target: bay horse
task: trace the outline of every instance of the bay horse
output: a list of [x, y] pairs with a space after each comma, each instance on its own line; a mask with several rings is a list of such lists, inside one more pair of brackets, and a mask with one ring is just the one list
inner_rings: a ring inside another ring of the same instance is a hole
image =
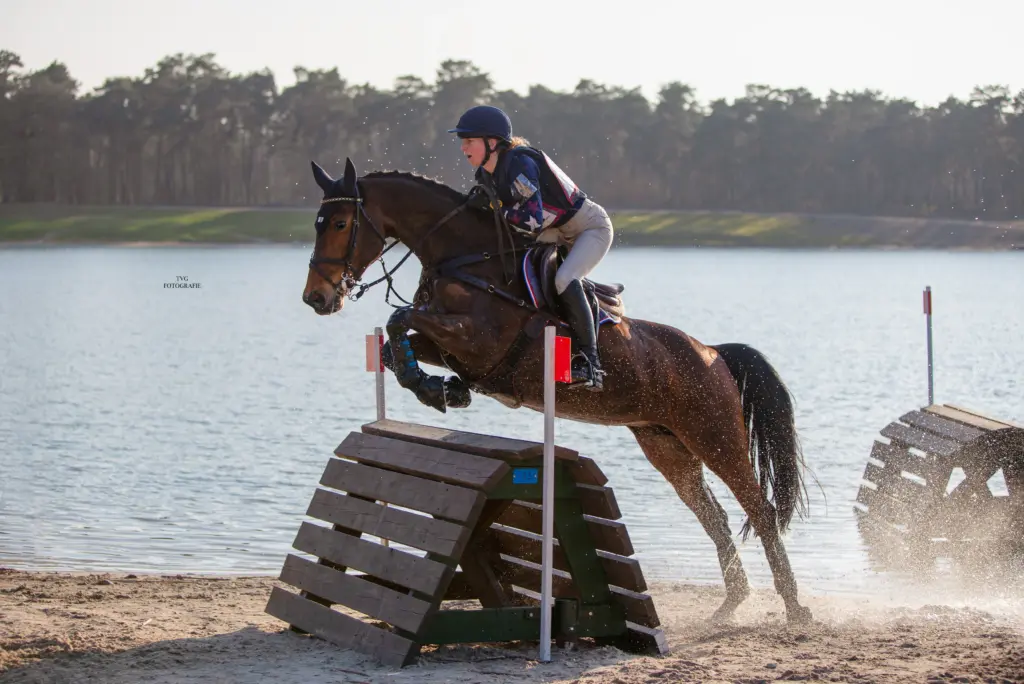
[[[388, 363], [401, 384], [437, 410], [469, 405], [470, 390], [491, 396], [508, 405], [543, 411], [543, 325], [561, 323], [555, 313], [532, 306], [517, 262], [533, 240], [501, 229], [497, 215], [465, 207], [466, 195], [439, 182], [411, 173], [388, 171], [357, 176], [352, 160], [346, 160], [344, 176], [336, 180], [312, 161], [313, 176], [324, 195], [315, 220], [316, 235], [302, 300], [321, 316], [341, 311], [346, 298], [358, 299], [369, 286], [386, 279], [391, 290], [390, 272], [370, 285], [361, 282], [366, 271], [389, 247], [402, 242], [422, 265], [419, 284], [410, 306], [398, 308], [388, 322]], [[706, 345], [672, 326], [623, 316], [615, 324], [599, 326], [599, 347], [607, 375], [602, 393], [559, 385], [556, 404], [558, 417], [599, 425], [628, 427], [648, 460], [692, 511], [715, 544], [727, 595], [711, 619], [726, 621], [751, 590], [733, 541], [727, 516], [703, 477], [704, 464], [732, 491], [747, 517], [741, 530], [744, 540], [751, 529], [760, 538], [790, 623], [810, 621], [810, 610], [799, 603], [796, 581], [780, 536], [787, 530], [793, 514], [806, 515], [805, 465], [796, 430], [791, 393], [763, 354], [744, 343]], [[449, 378], [426, 375], [418, 362], [457, 372]]]

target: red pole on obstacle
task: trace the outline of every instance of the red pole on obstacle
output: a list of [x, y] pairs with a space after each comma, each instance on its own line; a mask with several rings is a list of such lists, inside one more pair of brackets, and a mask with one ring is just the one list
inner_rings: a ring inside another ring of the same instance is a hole
[[927, 351], [928, 396], [928, 406], [934, 405], [934, 384], [933, 353], [932, 330], [932, 295], [930, 286], [926, 286], [923, 295], [923, 308], [926, 319]]

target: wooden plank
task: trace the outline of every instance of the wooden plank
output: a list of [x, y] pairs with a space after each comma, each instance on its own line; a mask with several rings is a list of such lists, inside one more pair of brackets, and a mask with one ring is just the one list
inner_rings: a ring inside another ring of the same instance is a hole
[[331, 458], [320, 481], [325, 486], [426, 513], [457, 522], [468, 522], [474, 520], [486, 500], [486, 495], [482, 492], [445, 483], [436, 482], [339, 459]]
[[265, 612], [307, 632], [342, 647], [370, 655], [386, 666], [401, 667], [412, 661], [419, 649], [418, 645], [413, 641], [311, 601], [277, 587], [273, 587]]
[[343, 573], [288, 553], [279, 579], [299, 589], [305, 590], [315, 595], [391, 624], [401, 629], [414, 633], [420, 629], [431, 607], [429, 602], [365, 580], [359, 576]]
[[[363, 425], [363, 432], [476, 455], [497, 458], [513, 463], [543, 457], [543, 443], [476, 433], [465, 432], [386, 419]], [[577, 451], [560, 446], [555, 444], [555, 454], [557, 458], [576, 460], [579, 456]]]
[[879, 434], [896, 442], [928, 452], [942, 456], [947, 456], [951, 455], [961, 448], [961, 445], [953, 441], [944, 439], [918, 429], [905, 426], [898, 423], [892, 423], [881, 430]]
[[584, 514], [609, 520], [617, 520], [622, 517], [612, 488], [577, 483], [576, 488]]
[[[610, 590], [610, 600], [624, 609], [626, 620], [649, 627], [656, 627], [661, 624], [654, 606], [651, 596], [612, 586]], [[503, 580], [508, 581], [517, 586], [533, 592], [539, 592], [541, 581], [541, 564], [507, 556], [503, 556]], [[569, 573], [559, 569], [553, 569], [552, 574], [553, 595], [558, 598], [577, 598]]]
[[657, 628], [651, 628], [633, 624], [627, 621], [627, 632], [623, 636], [597, 639], [597, 643], [602, 645], [606, 644], [614, 646], [625, 652], [654, 655], [667, 655], [670, 651], [663, 629]]
[[451, 558], [457, 558], [461, 553], [472, 532], [471, 527], [410, 512], [317, 488], [306, 512], [311, 517], [429, 552], [433, 552]]
[[[499, 563], [495, 563], [495, 573], [503, 584], [513, 585], [532, 591], [540, 592], [541, 586], [541, 565], [508, 556], [502, 556]], [[552, 595], [557, 598], [579, 598], [572, 581], [570, 574], [564, 570], [552, 569]]]
[[872, 447], [871, 458], [881, 461], [896, 472], [906, 471], [927, 479], [932, 476], [934, 468], [933, 462], [929, 458], [924, 458], [908, 451], [905, 447], [883, 443], [875, 441]]
[[922, 409], [923, 411], [963, 423], [969, 426], [986, 431], [992, 431], [1012, 427], [1021, 427], [1010, 423], [997, 420], [957, 406], [948, 405], [931, 405]]
[[595, 462], [590, 457], [580, 456], [577, 460], [566, 463], [565, 472], [569, 474], [575, 482], [588, 485], [603, 486], [608, 482], [608, 479]]
[[645, 627], [657, 627], [661, 625], [653, 600], [649, 595], [631, 591], [615, 586], [609, 586], [613, 601], [624, 608], [626, 620]]
[[[584, 515], [592, 541], [597, 549], [624, 556], [630, 556], [635, 553], [625, 523], [609, 520], [588, 515]], [[542, 506], [536, 503], [516, 500], [502, 515], [497, 522], [508, 527], [513, 527], [537, 534], [542, 534]]]
[[1004, 421], [968, 408], [957, 405], [950, 404], [946, 404], [946, 406], [961, 413], [967, 414], [979, 419], [995, 423], [1003, 427], [1008, 427], [1018, 429], [1024, 429], [1024, 425], [1017, 424], [1010, 421]]
[[902, 501], [864, 486], [861, 486], [857, 494], [856, 501], [866, 506], [871, 515], [885, 520], [892, 524], [907, 524], [914, 518], [915, 510]]
[[894, 477], [900, 476], [898, 471], [884, 467], [875, 466], [874, 464], [868, 463], [865, 468], [863, 476], [863, 480], [870, 482], [876, 485], [876, 490], [880, 487], [883, 482]]
[[955, 441], [961, 444], [965, 444], [981, 436], [985, 431], [948, 419], [942, 416], [921, 411], [912, 411], [900, 416], [899, 420], [909, 426], [930, 432], [942, 438]]
[[504, 461], [376, 435], [352, 431], [334, 451], [337, 456], [395, 471], [487, 491], [499, 482], [512, 468]]
[[[542, 536], [497, 524], [492, 526], [501, 553], [523, 559], [531, 562], [540, 563], [542, 558]], [[604, 551], [596, 551], [609, 584], [636, 591], [645, 591], [647, 586], [637, 559], [621, 556]], [[570, 570], [566, 557], [557, 539], [553, 539], [553, 567], [565, 571]]]
[[367, 573], [429, 595], [435, 595], [450, 568], [441, 563], [425, 558], [418, 557], [397, 549], [383, 546], [377, 543], [359, 539], [307, 522], [303, 521], [293, 544], [296, 549], [359, 571]]
[[884, 477], [881, 481], [876, 482], [877, 486], [876, 494], [884, 494], [902, 502], [904, 506], [917, 510], [929, 494], [929, 490], [923, 485], [901, 476], [898, 472], [888, 471], [892, 473], [892, 477]]

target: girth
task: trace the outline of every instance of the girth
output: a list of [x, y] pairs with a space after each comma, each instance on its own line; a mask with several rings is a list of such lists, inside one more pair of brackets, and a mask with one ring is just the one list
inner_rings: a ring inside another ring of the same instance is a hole
[[488, 393], [483, 386], [507, 381], [530, 344], [543, 335], [544, 327], [549, 324], [559, 325], [560, 321], [552, 315], [539, 310], [530, 302], [490, 283], [479, 277], [466, 273], [462, 269], [469, 265], [482, 263], [510, 252], [515, 253], [517, 249], [513, 248], [495, 253], [486, 252], [456, 257], [445, 261], [433, 268], [434, 277], [450, 278], [503, 299], [532, 313], [502, 357], [482, 376], [474, 377], [460, 362], [443, 350], [439, 350], [445, 363], [476, 391], [484, 394]]
[[515, 248], [494, 253], [485, 252], [457, 257], [445, 261], [433, 268], [436, 276], [454, 279], [504, 299], [520, 307], [536, 312], [537, 310], [532, 303], [523, 298], [514, 295], [478, 277], [466, 273], [460, 270], [466, 266], [487, 261], [495, 257], [503, 256], [508, 253], [516, 253]]

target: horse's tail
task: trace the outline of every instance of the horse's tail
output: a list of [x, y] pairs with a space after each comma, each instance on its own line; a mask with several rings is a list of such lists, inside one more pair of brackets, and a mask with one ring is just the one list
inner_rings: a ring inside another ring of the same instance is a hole
[[[803, 475], [805, 465], [796, 429], [792, 396], [774, 368], [761, 352], [745, 344], [728, 343], [714, 346], [725, 362], [740, 389], [744, 422], [748, 432], [749, 452], [752, 464], [759, 477], [760, 487], [766, 494], [775, 508], [777, 529], [781, 533], [787, 530], [795, 511], [803, 518], [807, 511], [807, 495]], [[748, 518], [740, 531], [745, 540], [752, 527]]]

